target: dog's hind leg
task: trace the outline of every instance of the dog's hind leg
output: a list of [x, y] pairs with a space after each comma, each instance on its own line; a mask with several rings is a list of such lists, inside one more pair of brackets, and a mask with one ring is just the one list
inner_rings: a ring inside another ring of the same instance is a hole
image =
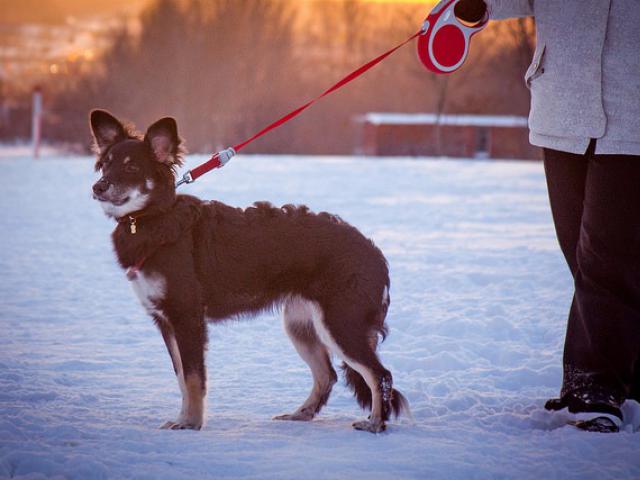
[[313, 419], [314, 417], [327, 402], [333, 386], [337, 380], [337, 375], [331, 364], [331, 361], [326, 348], [319, 339], [316, 333], [311, 319], [314, 308], [313, 304], [300, 298], [292, 298], [285, 303], [283, 314], [285, 329], [300, 356], [310, 367], [313, 377], [313, 386], [308, 398], [294, 413], [273, 417], [277, 420], [289, 420], [308, 421]]
[[344, 361], [345, 374], [348, 384], [354, 389], [354, 393], [360, 405], [364, 408], [371, 407], [369, 419], [353, 423], [355, 429], [378, 433], [384, 431], [391, 413], [397, 415], [403, 411], [408, 411], [408, 402], [392, 385], [392, 375], [381, 363], [376, 353], [378, 328], [364, 317], [361, 310], [355, 305], [344, 304], [331, 306], [319, 315], [314, 317], [314, 324], [321, 340]]
[[204, 363], [204, 349], [206, 341], [206, 332], [197, 332], [180, 328], [174, 329], [171, 325], [164, 323], [159, 324], [166, 345], [171, 358], [182, 395], [182, 406], [177, 420], [167, 422], [160, 427], [164, 429], [189, 429], [200, 430], [204, 423], [205, 398], [206, 394], [206, 373]]
[[[372, 351], [373, 355], [345, 355], [344, 359], [345, 365], [345, 374], [358, 400], [363, 396], [370, 399], [371, 412], [367, 420], [358, 421], [353, 423], [354, 429], [378, 433], [385, 430], [391, 409], [391, 399], [393, 390], [391, 373], [380, 363], [376, 355]], [[369, 392], [362, 392], [365, 383]], [[359, 375], [362, 380], [356, 379]]]

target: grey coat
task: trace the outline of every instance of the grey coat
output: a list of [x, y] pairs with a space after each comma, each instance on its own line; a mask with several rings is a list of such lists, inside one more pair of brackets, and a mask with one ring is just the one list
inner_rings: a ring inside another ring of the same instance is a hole
[[529, 120], [531, 144], [573, 153], [584, 153], [591, 138], [597, 139], [596, 154], [625, 154], [640, 155], [640, 0], [485, 0], [489, 7], [491, 18], [535, 16], [537, 32], [537, 44], [533, 60], [525, 75], [525, 81], [532, 94]]

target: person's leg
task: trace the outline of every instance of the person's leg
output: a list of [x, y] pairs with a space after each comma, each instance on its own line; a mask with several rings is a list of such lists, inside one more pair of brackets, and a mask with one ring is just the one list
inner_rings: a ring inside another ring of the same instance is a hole
[[[634, 206], [640, 205], [636, 186], [640, 183], [640, 157], [616, 156], [593, 156], [594, 142], [585, 155], [576, 155], [545, 149], [545, 168], [553, 217], [557, 235], [568, 265], [576, 281], [576, 289], [569, 316], [564, 356], [564, 375], [561, 399], [548, 401], [546, 407], [554, 410], [569, 406], [572, 411], [592, 411], [619, 414], [617, 406], [625, 397], [640, 398], [639, 346], [640, 310], [639, 265], [640, 219]], [[587, 428], [607, 430], [607, 426], [587, 424]], [[593, 408], [593, 402], [600, 404]]]
[[617, 402], [621, 402], [629, 396], [633, 385], [636, 365], [640, 350], [640, 156], [608, 155], [595, 155], [590, 158], [586, 181], [584, 206], [576, 259], [574, 308], [569, 323], [565, 353], [565, 378], [563, 384], [563, 395], [575, 391], [603, 390]]
[[[577, 261], [576, 254], [581, 227], [588, 165], [588, 158], [594, 153], [594, 146], [593, 141], [585, 154], [575, 154], [544, 148], [544, 167], [549, 199], [556, 235], [567, 264], [574, 279], [577, 271]], [[571, 326], [577, 321], [575, 295], [569, 313], [565, 340], [563, 365], [567, 366], [567, 356], [576, 356], [575, 345], [585, 345], [585, 340], [576, 338], [577, 329]], [[546, 406], [549, 409], [561, 409], [567, 406], [564, 399], [550, 399]], [[569, 376], [565, 367], [562, 393], [564, 393], [566, 380]]]
[[[588, 155], [580, 155], [548, 149], [544, 149], [544, 166], [549, 198], [556, 234], [562, 251], [571, 272], [574, 277], [577, 267], [576, 253], [582, 218], [588, 162]], [[593, 147], [590, 147], [588, 152], [590, 156]]]

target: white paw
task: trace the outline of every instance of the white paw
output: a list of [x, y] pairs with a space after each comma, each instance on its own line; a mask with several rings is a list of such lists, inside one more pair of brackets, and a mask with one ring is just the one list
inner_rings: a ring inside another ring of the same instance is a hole
[[304, 411], [298, 411], [291, 414], [285, 414], [273, 417], [273, 420], [298, 421], [310, 421], [314, 418], [314, 414], [313, 414], [308, 411], [302, 410]]
[[361, 421], [357, 421], [352, 424], [353, 428], [357, 430], [366, 431], [373, 433], [380, 433], [386, 430], [386, 424], [382, 421], [378, 421], [365, 420]]

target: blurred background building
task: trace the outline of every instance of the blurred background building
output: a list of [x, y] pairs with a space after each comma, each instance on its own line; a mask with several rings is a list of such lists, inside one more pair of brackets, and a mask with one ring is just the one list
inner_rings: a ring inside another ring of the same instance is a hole
[[529, 143], [528, 120], [523, 116], [489, 115], [431, 114], [369, 113], [354, 119], [361, 125], [358, 146], [356, 153], [371, 156], [443, 156], [457, 158], [496, 159], [522, 159], [535, 160], [540, 159], [540, 150]]

